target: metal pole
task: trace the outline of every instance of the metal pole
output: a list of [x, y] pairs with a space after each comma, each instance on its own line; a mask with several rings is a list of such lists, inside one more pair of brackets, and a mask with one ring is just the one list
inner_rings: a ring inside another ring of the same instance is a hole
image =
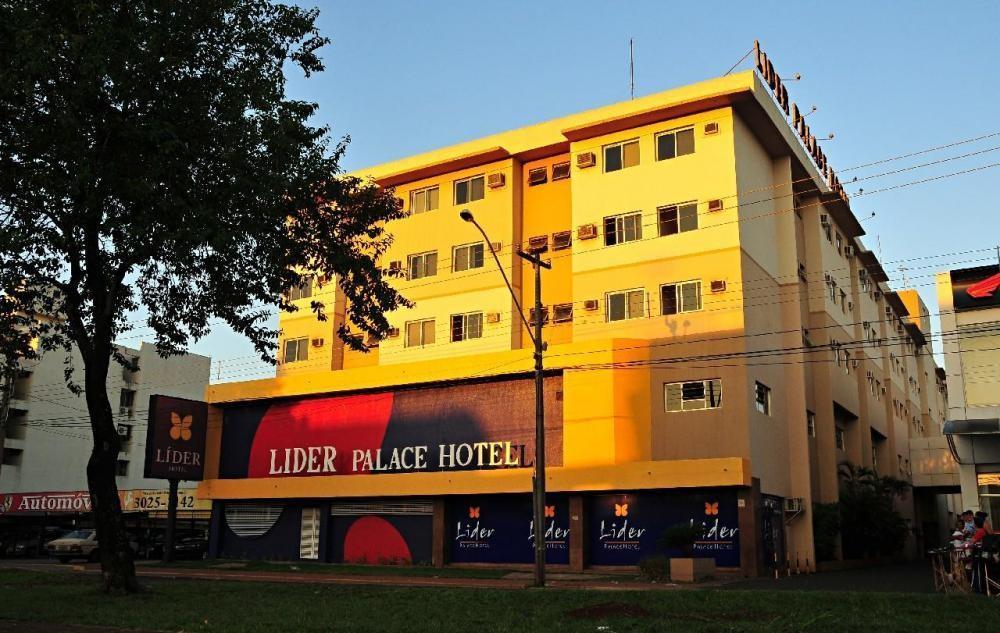
[[163, 562], [168, 563], [173, 561], [176, 519], [178, 502], [178, 479], [169, 479], [168, 515], [163, 547]]
[[544, 525], [545, 517], [545, 455], [543, 357], [542, 327], [541, 268], [540, 256], [536, 254], [532, 260], [535, 276], [535, 321], [534, 325], [535, 395], [535, 444], [536, 448], [534, 482], [535, 569], [535, 584], [539, 587], [545, 586], [545, 554], [546, 550]]

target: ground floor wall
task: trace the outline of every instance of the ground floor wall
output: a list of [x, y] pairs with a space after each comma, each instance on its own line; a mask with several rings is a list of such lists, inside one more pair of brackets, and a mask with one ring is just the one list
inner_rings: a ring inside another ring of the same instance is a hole
[[[528, 566], [533, 560], [534, 529], [530, 494], [443, 495], [435, 498], [321, 499], [216, 501], [213, 507], [209, 556], [224, 558], [303, 560], [334, 563]], [[696, 526], [698, 535], [690, 555], [714, 558], [718, 567], [751, 576], [761, 572], [766, 561], [761, 543], [776, 541], [764, 538], [757, 518], [761, 501], [756, 486], [551, 494], [546, 498], [545, 525], [547, 564], [579, 571], [587, 567], [634, 568], [643, 559], [655, 555], [680, 556], [682, 551], [665, 546], [663, 534], [677, 524]]]

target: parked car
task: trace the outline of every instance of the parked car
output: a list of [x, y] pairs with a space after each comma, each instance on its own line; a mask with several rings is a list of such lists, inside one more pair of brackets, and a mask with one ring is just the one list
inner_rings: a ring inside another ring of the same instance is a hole
[[[208, 548], [208, 538], [202, 530], [181, 530], [176, 534], [174, 544], [174, 558], [178, 560], [199, 560], [204, 558]], [[163, 532], [158, 532], [152, 536], [146, 547], [139, 554], [149, 559], [162, 559], [165, 536]]]
[[95, 529], [79, 529], [68, 533], [61, 537], [49, 542], [46, 546], [49, 555], [56, 558], [61, 563], [65, 564], [74, 559], [84, 559], [92, 561], [98, 560], [98, 543]]
[[59, 537], [63, 530], [56, 527], [44, 527], [27, 529], [5, 533], [0, 539], [0, 556], [9, 557], [35, 557], [45, 552], [44, 543]]

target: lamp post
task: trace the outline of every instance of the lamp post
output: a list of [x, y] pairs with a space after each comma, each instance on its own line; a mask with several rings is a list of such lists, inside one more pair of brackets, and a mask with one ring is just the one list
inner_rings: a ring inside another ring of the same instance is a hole
[[460, 217], [465, 221], [473, 224], [480, 232], [495, 261], [509, 291], [523, 323], [527, 326], [529, 335], [534, 343], [535, 412], [535, 458], [533, 480], [533, 518], [535, 557], [535, 585], [542, 588], [545, 584], [545, 531], [544, 527], [545, 513], [545, 450], [544, 415], [543, 353], [545, 349], [542, 337], [541, 268], [551, 269], [551, 263], [542, 261], [539, 255], [518, 251], [517, 255], [531, 263], [534, 269], [535, 293], [534, 324], [529, 323], [525, 317], [517, 296], [513, 289], [496, 252], [484, 230], [478, 223], [468, 209], [460, 211]]

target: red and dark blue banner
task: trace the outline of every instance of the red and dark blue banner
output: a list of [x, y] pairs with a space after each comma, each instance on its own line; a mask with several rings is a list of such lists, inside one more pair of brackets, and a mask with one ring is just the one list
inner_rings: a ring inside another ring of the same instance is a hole
[[[532, 500], [531, 495], [482, 495], [449, 498], [446, 507], [450, 548], [450, 563], [500, 563], [507, 564], [530, 563], [534, 561], [534, 530]], [[550, 564], [569, 564], [569, 499], [560, 495], [548, 495], [545, 511], [546, 562]]]
[[[422, 472], [530, 467], [534, 462], [534, 380], [518, 378], [352, 395], [285, 400], [230, 407], [225, 410], [220, 459], [220, 478], [262, 478]], [[562, 465], [562, 376], [556, 375], [545, 378], [546, 414], [546, 459], [549, 466]]]
[[328, 558], [331, 562], [361, 564], [427, 564], [432, 561], [432, 516], [387, 515], [367, 515], [333, 516], [330, 521]]
[[593, 565], [636, 565], [643, 558], [656, 555], [681, 556], [683, 552], [661, 548], [661, 537], [668, 528], [682, 523], [700, 527], [700, 535], [694, 544], [693, 555], [697, 557], [714, 557], [719, 567], [740, 567], [740, 559], [737, 500], [735, 490], [706, 490], [686, 492], [653, 492], [595, 495], [589, 498], [588, 515], [588, 562]]

